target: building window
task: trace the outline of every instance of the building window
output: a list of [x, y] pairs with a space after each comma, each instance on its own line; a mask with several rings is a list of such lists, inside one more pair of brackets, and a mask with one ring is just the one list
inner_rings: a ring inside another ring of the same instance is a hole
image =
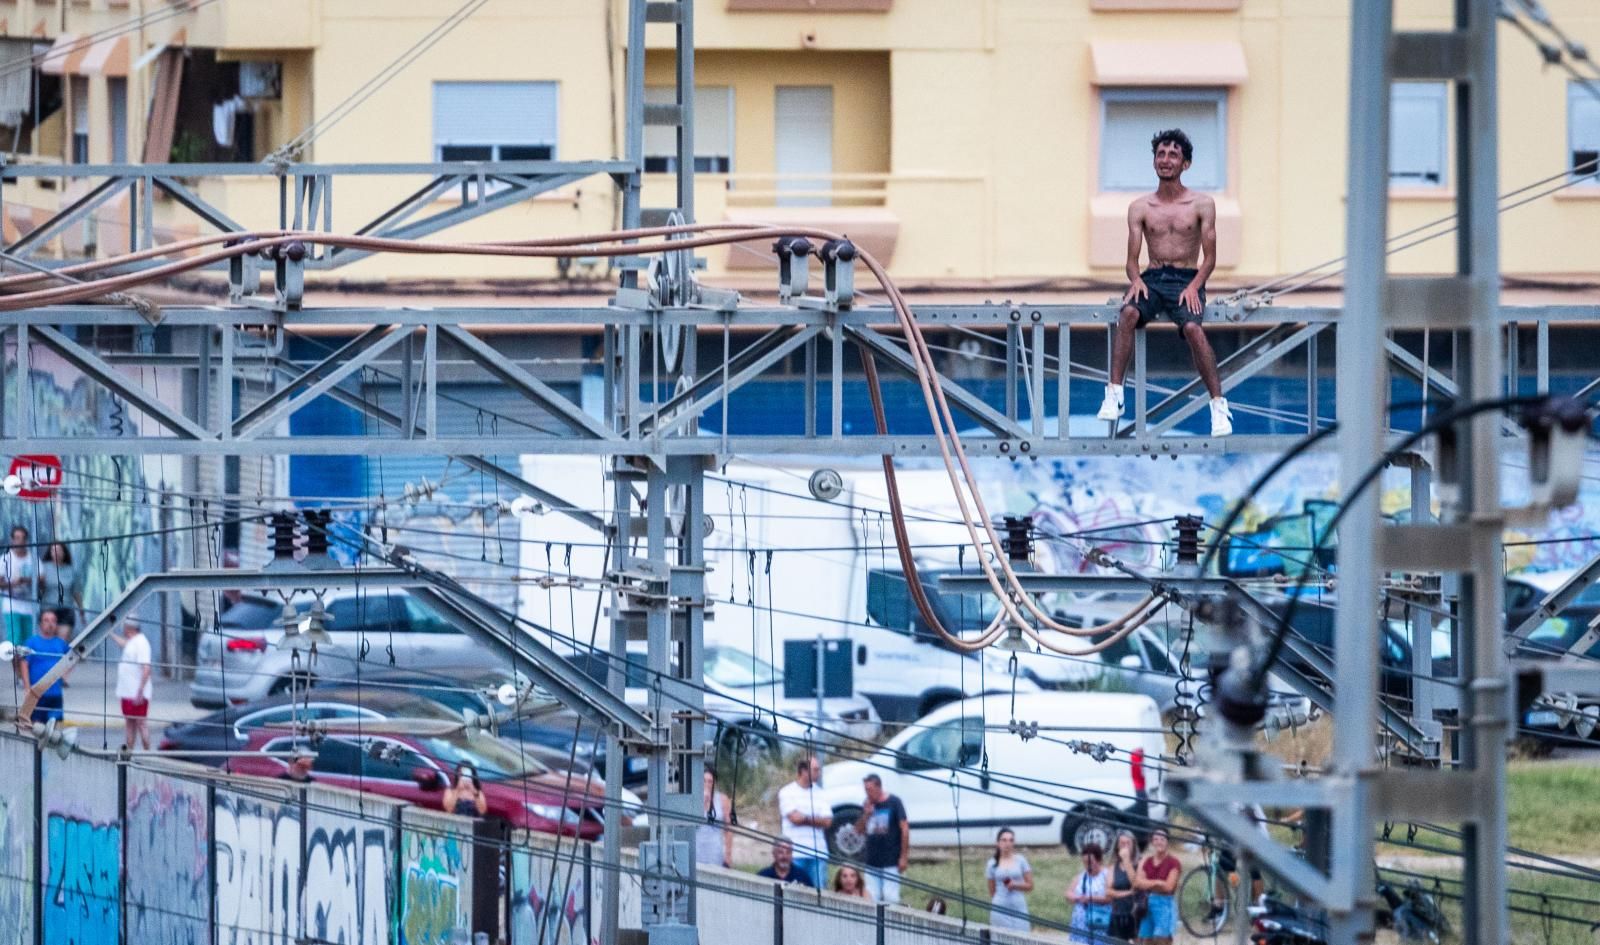
[[71, 163], [80, 164], [89, 163], [89, 93], [88, 80], [80, 76], [72, 76], [70, 82], [72, 129], [71, 148]]
[[433, 136], [436, 161], [514, 161], [555, 159], [557, 147], [557, 84], [553, 82], [435, 82], [433, 88]]
[[[697, 86], [695, 91], [694, 120], [695, 172], [700, 173], [730, 173], [733, 148], [733, 89], [726, 86]], [[676, 171], [676, 128], [669, 126], [649, 125], [644, 130], [644, 170], [648, 173], [671, 173]], [[672, 104], [675, 100], [675, 88], [652, 86], [645, 89], [645, 101], [650, 104]]]
[[[1600, 99], [1579, 80], [1573, 80], [1568, 84], [1568, 138], [1569, 166], [1573, 177], [1595, 174], [1600, 156]], [[1589, 186], [1596, 186], [1596, 179], [1592, 175], [1585, 183]]]
[[1226, 89], [1167, 89], [1103, 88], [1101, 92], [1102, 118], [1100, 141], [1100, 190], [1105, 191], [1154, 191], [1157, 182], [1152, 167], [1151, 137], [1158, 131], [1175, 128], [1183, 130], [1195, 146], [1191, 167], [1184, 173], [1183, 182], [1192, 189], [1211, 191], [1226, 190]]
[[1447, 117], [1448, 87], [1445, 82], [1402, 82], [1393, 84], [1391, 92], [1391, 123], [1389, 179], [1391, 186], [1436, 188], [1445, 186], [1448, 180], [1447, 167], [1448, 160]]

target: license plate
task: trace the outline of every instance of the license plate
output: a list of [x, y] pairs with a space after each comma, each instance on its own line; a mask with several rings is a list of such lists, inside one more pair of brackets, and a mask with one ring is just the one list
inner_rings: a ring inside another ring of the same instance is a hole
[[1553, 711], [1531, 711], [1526, 714], [1525, 725], [1536, 727], [1547, 727], [1556, 728], [1560, 727], [1560, 714]]

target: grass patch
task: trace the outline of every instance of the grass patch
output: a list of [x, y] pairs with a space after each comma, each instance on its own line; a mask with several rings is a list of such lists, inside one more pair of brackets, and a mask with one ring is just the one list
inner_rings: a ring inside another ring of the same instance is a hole
[[1600, 767], [1578, 763], [1548, 762], [1514, 762], [1509, 766], [1507, 784], [1509, 841], [1515, 846], [1534, 851], [1556, 855], [1600, 856], [1600, 782]]

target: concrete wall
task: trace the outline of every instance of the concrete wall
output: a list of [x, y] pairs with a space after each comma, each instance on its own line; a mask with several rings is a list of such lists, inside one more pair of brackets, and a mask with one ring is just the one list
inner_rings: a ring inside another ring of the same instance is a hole
[[45, 755], [40, 790], [44, 818], [43, 871], [44, 880], [43, 937], [47, 942], [74, 945], [117, 945], [121, 939], [121, 893], [120, 889], [122, 829], [119, 808], [119, 772], [117, 766], [77, 754], [64, 759]]
[[7, 945], [32, 945], [34, 939], [37, 884], [33, 852], [36, 848], [37, 813], [35, 765], [36, 755], [29, 743], [15, 738], [0, 739], [0, 916], [7, 917], [0, 925], [0, 943]]
[[[513, 835], [505, 874], [474, 876], [471, 821], [347, 791], [240, 778], [214, 785], [205, 770], [178, 764], [127, 766], [85, 755], [38, 754], [34, 741], [0, 733], [0, 945], [288, 945], [302, 939], [352, 945], [467, 945], [478, 930], [498, 940], [507, 917], [510, 945], [595, 945], [601, 932], [602, 852], [598, 847], [526, 832]], [[833, 895], [791, 889], [781, 905], [786, 942], [883, 942], [887, 945], [980, 941], [979, 926], [900, 908], [883, 909]], [[703, 942], [767, 945], [775, 940], [777, 902], [774, 884], [742, 872], [702, 867], [695, 905]], [[639, 928], [641, 886], [634, 852], [623, 851], [619, 927]], [[491, 915], [474, 915], [474, 882], [493, 883], [502, 898]], [[998, 945], [1033, 945], [1039, 938], [995, 931], [989, 940]], [[34, 843], [36, 817], [44, 817], [44, 847]], [[30, 920], [43, 907], [42, 937]]]
[[150, 770], [131, 768], [126, 772], [125, 857], [134, 867], [125, 876], [126, 940], [130, 945], [210, 945], [211, 874], [210, 869], [211, 830], [208, 793], [204, 785], [174, 779]]
[[401, 945], [455, 945], [471, 941], [472, 928], [472, 849], [470, 843], [458, 835], [461, 824], [457, 819], [413, 808], [402, 810], [400, 838], [400, 876], [401, 899], [398, 938]]

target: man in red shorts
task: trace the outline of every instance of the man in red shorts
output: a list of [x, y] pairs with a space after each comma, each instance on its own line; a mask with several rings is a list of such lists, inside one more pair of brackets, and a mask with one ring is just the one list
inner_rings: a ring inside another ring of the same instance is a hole
[[124, 623], [124, 635], [112, 634], [112, 639], [122, 648], [117, 677], [117, 692], [125, 722], [125, 748], [137, 748], [141, 742], [146, 751], [151, 747], [148, 726], [148, 713], [152, 690], [151, 644], [132, 618]]

